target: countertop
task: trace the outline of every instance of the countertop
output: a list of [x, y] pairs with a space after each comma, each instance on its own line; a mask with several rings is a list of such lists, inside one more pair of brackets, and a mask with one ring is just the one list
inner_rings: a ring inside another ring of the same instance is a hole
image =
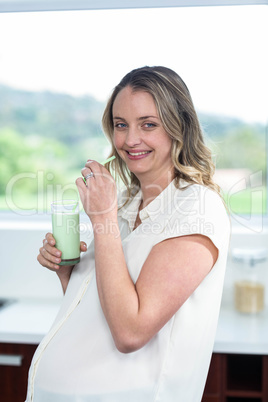
[[[268, 355], [268, 309], [256, 315], [247, 315], [236, 312], [232, 307], [222, 307], [220, 314], [216, 336], [214, 347], [214, 352], [219, 353], [257, 354]], [[16, 302], [5, 307], [0, 310], [0, 342], [7, 343], [15, 343], [38, 344], [48, 331], [56, 316], [60, 306], [60, 301], [34, 300], [22, 301]]]
[[37, 344], [39, 343], [50, 328], [56, 316], [60, 306], [60, 301], [40, 300], [21, 300], [23, 301], [18, 301], [4, 307], [0, 311], [0, 342], [9, 343], [14, 343]]
[[231, 307], [228, 308], [222, 307], [219, 318], [214, 348], [214, 352], [223, 353], [252, 354], [268, 355], [268, 308], [267, 307], [261, 312], [257, 314], [245, 314], [237, 312]]

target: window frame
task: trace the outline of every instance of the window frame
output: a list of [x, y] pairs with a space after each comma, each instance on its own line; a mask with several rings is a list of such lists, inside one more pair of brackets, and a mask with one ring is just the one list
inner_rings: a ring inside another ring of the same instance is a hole
[[106, 9], [116, 9], [139, 8], [183, 7], [210, 6], [221, 6], [244, 5], [264, 5], [268, 4], [268, 0], [68, 0], [70, 1], [62, 0], [14, 0], [0, 0], [0, 12], [15, 12], [38, 11], [52, 11], [75, 10]]

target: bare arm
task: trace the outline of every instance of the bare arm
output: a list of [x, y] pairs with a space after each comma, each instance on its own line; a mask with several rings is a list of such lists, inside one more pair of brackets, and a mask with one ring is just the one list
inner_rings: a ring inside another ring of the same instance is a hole
[[143, 266], [135, 286], [132, 281], [127, 269], [119, 238], [115, 238], [108, 235], [102, 236], [96, 234], [95, 240], [96, 270], [99, 295], [103, 310], [118, 349], [123, 352], [131, 352], [142, 347], [160, 330], [182, 305], [198, 286], [213, 266], [217, 258], [217, 249], [207, 237], [199, 235], [184, 236], [163, 241], [154, 247]]
[[[96, 278], [101, 305], [117, 347], [122, 352], [127, 353], [141, 348], [157, 333], [182, 305], [198, 286], [212, 268], [217, 258], [218, 250], [208, 237], [200, 235], [193, 235], [168, 239], [156, 245], [152, 250], [142, 268], [136, 284], [134, 284], [129, 274], [122, 247], [117, 220], [117, 207], [112, 200], [114, 199], [114, 184], [111, 179], [105, 178], [106, 173], [102, 176], [103, 169], [94, 163], [91, 166], [95, 176], [89, 179], [86, 187], [81, 177], [77, 180], [77, 184], [83, 205], [90, 218], [93, 225], [95, 245]], [[99, 230], [101, 226], [105, 230]]]

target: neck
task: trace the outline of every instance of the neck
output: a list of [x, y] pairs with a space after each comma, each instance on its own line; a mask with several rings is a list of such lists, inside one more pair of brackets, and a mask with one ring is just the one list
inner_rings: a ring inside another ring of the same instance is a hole
[[140, 182], [141, 189], [142, 195], [142, 203], [141, 207], [143, 208], [149, 204], [152, 201], [171, 183], [174, 178], [174, 171], [172, 169], [165, 173], [166, 174], [156, 178], [158, 179], [153, 181], [151, 180], [147, 180], [141, 179]]

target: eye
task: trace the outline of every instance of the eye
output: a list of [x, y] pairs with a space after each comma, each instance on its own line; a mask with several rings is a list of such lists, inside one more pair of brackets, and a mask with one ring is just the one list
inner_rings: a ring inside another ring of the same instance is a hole
[[144, 123], [143, 127], [148, 128], [152, 128], [156, 127], [156, 124], [147, 122], [145, 123]]
[[126, 128], [128, 126], [124, 123], [120, 122], [121, 123], [115, 123], [114, 126], [116, 128], [120, 128], [118, 129], [122, 128]]

